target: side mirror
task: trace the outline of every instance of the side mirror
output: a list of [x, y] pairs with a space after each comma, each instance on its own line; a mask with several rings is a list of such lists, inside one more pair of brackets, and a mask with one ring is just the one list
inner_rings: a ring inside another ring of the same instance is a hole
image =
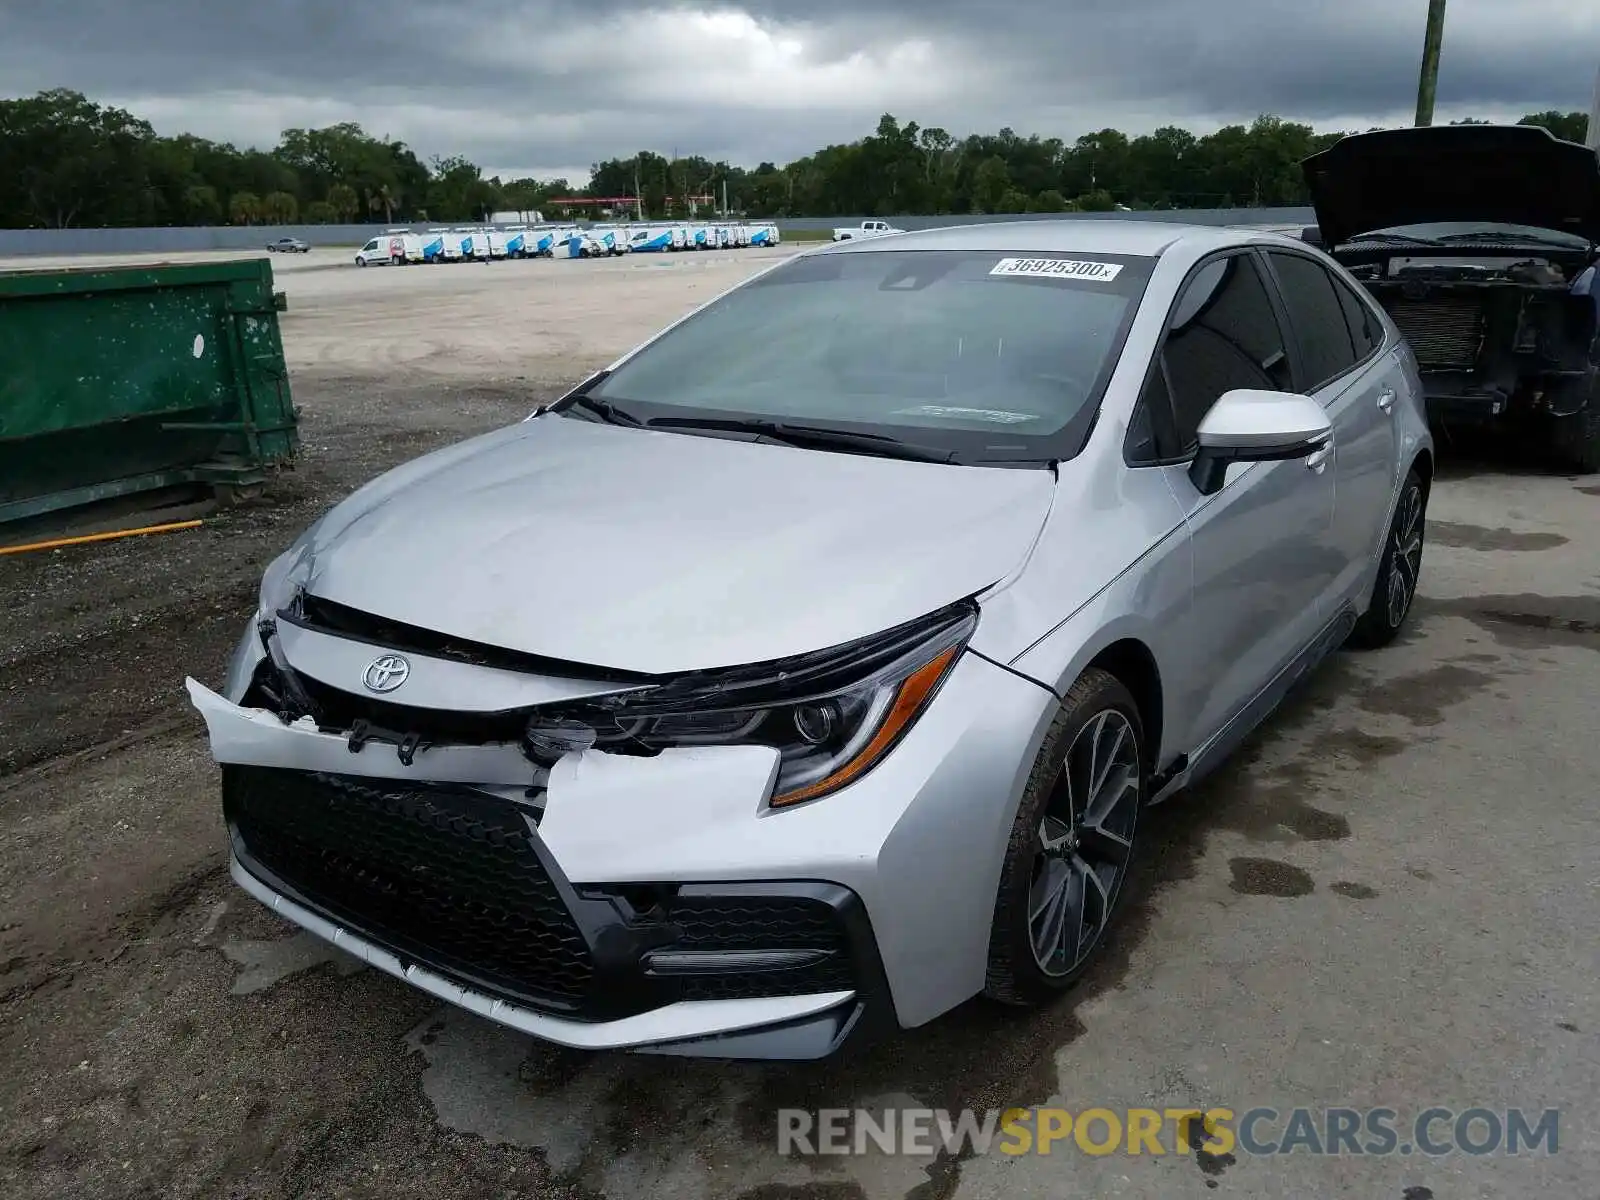
[[1332, 435], [1332, 425], [1322, 406], [1307, 396], [1275, 391], [1239, 389], [1222, 394], [1202, 420], [1197, 431], [1199, 451], [1190, 468], [1190, 477], [1201, 494], [1210, 495], [1221, 489], [1230, 463], [1276, 461], [1304, 458], [1319, 450]]
[[1314, 247], [1323, 248], [1324, 243], [1319, 226], [1302, 227], [1301, 240], [1305, 243]]

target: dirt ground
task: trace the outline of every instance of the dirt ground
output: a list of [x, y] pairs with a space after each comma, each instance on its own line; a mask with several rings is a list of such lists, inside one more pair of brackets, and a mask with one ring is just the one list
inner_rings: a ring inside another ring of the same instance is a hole
[[[1110, 957], [1066, 1003], [1022, 1019], [974, 1005], [849, 1062], [790, 1068], [695, 1064], [551, 1050], [468, 1017], [337, 955], [270, 916], [228, 881], [215, 771], [180, 687], [185, 674], [214, 682], [252, 606], [260, 570], [316, 513], [381, 470], [431, 448], [516, 419], [656, 328], [785, 253], [751, 251], [598, 263], [509, 263], [358, 271], [311, 254], [279, 268], [291, 307], [281, 320], [304, 431], [303, 463], [254, 504], [210, 513], [199, 531], [0, 559], [0, 1194], [9, 1197], [743, 1197], [749, 1200], [1090, 1195], [1358, 1195], [1375, 1197], [1596, 1196], [1600, 1143], [1589, 1114], [1600, 1062], [1600, 867], [1590, 799], [1600, 751], [1591, 729], [1600, 634], [1600, 483], [1454, 454], [1436, 491], [1415, 629], [1384, 655], [1339, 655], [1213, 782], [1153, 813], [1146, 862]], [[777, 1107], [1030, 1104], [1056, 1096], [1072, 1106], [1179, 1103], [1561, 1107], [1563, 1149], [1545, 1159], [1385, 1159], [872, 1158], [814, 1163], [778, 1157], [773, 1132]]]

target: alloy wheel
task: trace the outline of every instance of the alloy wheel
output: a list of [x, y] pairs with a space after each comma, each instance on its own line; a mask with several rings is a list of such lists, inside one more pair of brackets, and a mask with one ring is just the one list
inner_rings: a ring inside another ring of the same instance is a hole
[[1087, 958], [1105, 931], [1129, 864], [1140, 799], [1140, 750], [1137, 737], [1127, 717], [1113, 708], [1092, 715], [1074, 739], [1041, 819], [1028, 900], [1028, 930], [1035, 963], [1049, 977], [1067, 976]]
[[1423, 513], [1421, 489], [1413, 483], [1402, 498], [1396, 517], [1390, 548], [1390, 567], [1386, 603], [1388, 620], [1392, 627], [1398, 627], [1404, 619], [1414, 598], [1418, 582], [1423, 542]]

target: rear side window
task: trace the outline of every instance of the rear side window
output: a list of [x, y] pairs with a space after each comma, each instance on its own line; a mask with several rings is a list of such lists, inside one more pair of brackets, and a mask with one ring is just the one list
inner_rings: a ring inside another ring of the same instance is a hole
[[1202, 267], [1187, 284], [1174, 309], [1162, 354], [1179, 451], [1194, 444], [1201, 419], [1225, 392], [1238, 389], [1289, 390], [1291, 383], [1284, 339], [1266, 289], [1251, 257], [1243, 254], [1214, 261]]
[[1352, 288], [1336, 276], [1330, 276], [1343, 308], [1357, 359], [1362, 360], [1381, 347], [1384, 337], [1381, 325], [1371, 308]]
[[1318, 263], [1298, 255], [1268, 252], [1281, 286], [1283, 297], [1300, 351], [1305, 378], [1302, 386], [1305, 391], [1315, 391], [1353, 367], [1357, 359], [1343, 307], [1330, 274]]

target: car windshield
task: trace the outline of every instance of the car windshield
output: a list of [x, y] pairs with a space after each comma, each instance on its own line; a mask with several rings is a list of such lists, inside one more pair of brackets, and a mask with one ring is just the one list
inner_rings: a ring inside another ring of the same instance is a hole
[[1429, 244], [1454, 244], [1466, 242], [1531, 242], [1583, 249], [1589, 245], [1585, 238], [1546, 228], [1507, 223], [1454, 221], [1409, 224], [1370, 231], [1352, 238], [1352, 243], [1367, 240], [1406, 240]]
[[1064, 457], [1077, 452], [1076, 438], [1090, 423], [1155, 260], [1140, 256], [888, 250], [804, 255], [727, 294], [634, 355], [587, 394], [648, 423], [685, 424], [687, 418], [822, 425], [951, 450], [955, 461]]

